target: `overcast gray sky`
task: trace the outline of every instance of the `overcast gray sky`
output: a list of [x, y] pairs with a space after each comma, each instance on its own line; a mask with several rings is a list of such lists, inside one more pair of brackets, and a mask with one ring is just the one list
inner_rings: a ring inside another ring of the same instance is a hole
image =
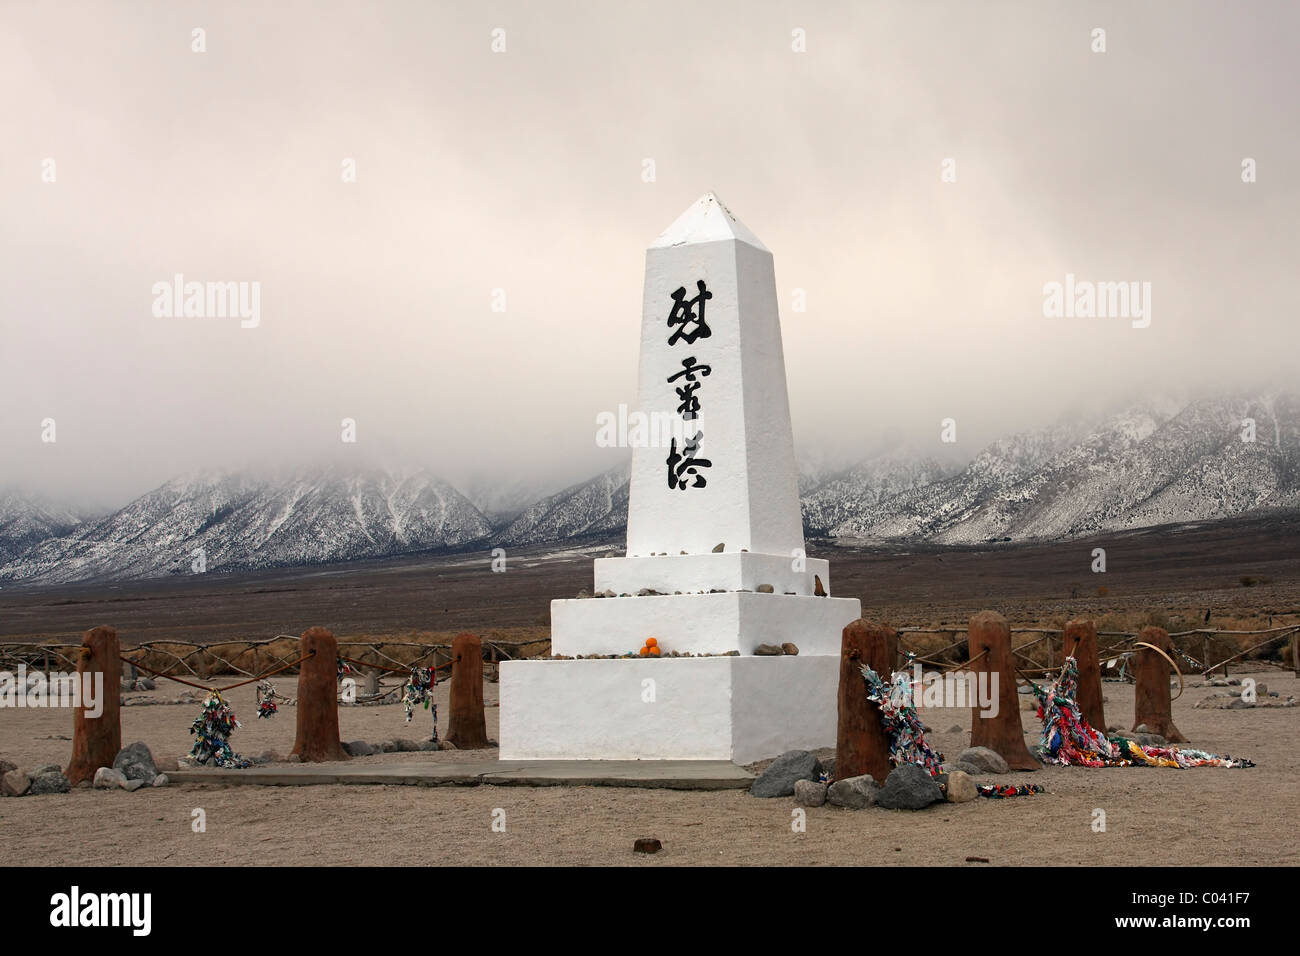
[[[644, 248], [699, 195], [713, 189], [774, 253], [796, 444], [843, 454], [893, 435], [937, 444], [940, 418], [956, 417], [963, 449], [1074, 409], [1190, 385], [1275, 383], [1300, 367], [1296, 279], [1300, 160], [1300, 10], [1292, 3], [731, 3], [207, 2], [5, 3], [0, 18], [0, 481], [116, 504], [192, 467], [330, 460], [375, 453], [430, 466], [455, 482], [500, 471], [574, 481], [612, 464], [620, 453], [594, 447], [595, 413], [634, 401]], [[155, 318], [153, 285], [179, 272], [188, 280], [260, 282], [261, 325], [242, 329], [238, 319]], [[1043, 316], [1043, 286], [1070, 273], [1083, 280], [1151, 282], [1151, 323]], [[358, 444], [340, 443], [341, 418], [357, 419]], [[1257, 161], [1257, 183], [1242, 183], [1244, 158]], [[44, 418], [56, 420], [57, 442], [41, 442]], [[791, 311], [794, 289], [806, 289], [807, 311]], [[341, 181], [344, 159], [356, 160], [356, 183]], [[1092, 52], [1094, 28], [1105, 29], [1105, 53]], [[493, 289], [505, 290], [506, 312], [493, 312]], [[203, 28], [206, 52], [192, 52], [194, 28]], [[956, 182], [940, 179], [946, 158], [955, 160]], [[505, 52], [492, 52], [494, 29], [504, 29]]]

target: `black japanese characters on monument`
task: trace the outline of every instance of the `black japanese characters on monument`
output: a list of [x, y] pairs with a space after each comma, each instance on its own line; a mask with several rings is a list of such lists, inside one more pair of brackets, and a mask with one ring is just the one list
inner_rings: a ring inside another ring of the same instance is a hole
[[[667, 320], [668, 327], [676, 329], [667, 341], [670, 348], [682, 339], [689, 345], [712, 334], [705, 320], [705, 304], [712, 296], [703, 280], [696, 280], [698, 295], [686, 300], [687, 291], [684, 285], [672, 293], [673, 305]], [[707, 486], [707, 480], [698, 470], [712, 466], [712, 461], [697, 455], [704, 433], [698, 427], [693, 437], [683, 439], [683, 446], [679, 452], [675, 436], [670, 442], [670, 453], [666, 460], [668, 487], [672, 489], [701, 488]], [[674, 388], [680, 401], [677, 411], [684, 421], [695, 421], [699, 416], [701, 402], [696, 393], [703, 383], [696, 376], [707, 377], [711, 372], [711, 366], [697, 363], [694, 355], [682, 360], [683, 369], [665, 380], [670, 384], [684, 378], [683, 384]]]
[[[684, 286], [671, 293], [674, 303], [667, 321], [668, 327], [677, 329], [667, 341], [670, 346], [675, 345], [679, 339], [684, 339], [688, 344], [693, 344], [699, 338], [709, 338], [712, 333], [705, 320], [705, 304], [712, 296], [703, 280], [698, 280], [696, 284], [698, 291], [697, 297], [685, 300], [686, 290]], [[698, 317], [694, 308], [698, 303]]]

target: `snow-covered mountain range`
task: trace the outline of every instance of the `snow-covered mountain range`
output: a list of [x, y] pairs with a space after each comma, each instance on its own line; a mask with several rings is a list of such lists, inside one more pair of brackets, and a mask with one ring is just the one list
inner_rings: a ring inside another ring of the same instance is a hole
[[[805, 515], [812, 527], [839, 538], [876, 540], [922, 539], [941, 544], [977, 543], [993, 540], [1055, 539], [1178, 522], [1221, 519], [1263, 508], [1300, 508], [1300, 398], [1290, 395], [1260, 399], [1218, 398], [1193, 402], [1176, 410], [1140, 407], [1098, 419], [1078, 421], [995, 441], [958, 472], [930, 481], [923, 465], [900, 465], [880, 476], [867, 473], [874, 495], [849, 480], [824, 483], [805, 495]], [[1254, 421], [1254, 441], [1245, 441], [1247, 418]]]
[[327, 469], [272, 479], [255, 479], [239, 474], [197, 474], [174, 479], [106, 517], [81, 524], [16, 553], [0, 554], [0, 579], [33, 579], [44, 583], [99, 578], [142, 578], [192, 572], [198, 559], [207, 571], [305, 565], [452, 548], [488, 536], [493, 530], [481, 513], [450, 485], [428, 472], [397, 473], [378, 470], [349, 473]]
[[[1171, 523], [1223, 519], [1268, 508], [1300, 509], [1300, 396], [1282, 394], [1262, 397], [1217, 397], [1174, 406], [1151, 404], [1091, 418], [1078, 418], [995, 441], [962, 465], [948, 454], [882, 454], [848, 467], [803, 474], [799, 485], [808, 534], [857, 541], [923, 540], [941, 544], [1061, 538]], [[476, 487], [472, 493], [489, 515], [441, 478], [423, 470], [307, 470], [271, 479], [237, 474], [197, 474], [174, 479], [110, 515], [93, 519], [15, 494], [0, 495], [0, 580], [55, 583], [89, 579], [145, 578], [192, 571], [200, 548], [207, 571], [284, 567], [476, 547], [515, 547], [597, 541], [620, 545], [627, 519], [628, 469], [624, 465], [520, 507], [520, 481], [503, 488]]]

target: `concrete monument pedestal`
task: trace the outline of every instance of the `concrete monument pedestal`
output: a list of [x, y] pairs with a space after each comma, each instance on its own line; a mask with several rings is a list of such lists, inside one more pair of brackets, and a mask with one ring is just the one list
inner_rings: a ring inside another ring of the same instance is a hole
[[[772, 258], [770, 252], [710, 193], [695, 203], [648, 249], [640, 356], [639, 412], [677, 426], [662, 444], [635, 447], [629, 496], [627, 557], [595, 561], [595, 591], [625, 596], [552, 601], [552, 653], [569, 659], [501, 663], [501, 759], [727, 759], [744, 764], [792, 749], [835, 746], [841, 629], [862, 614], [857, 599], [829, 598], [829, 563], [805, 557]], [[664, 657], [591, 659], [591, 655], [634, 654], [653, 636]], [[798, 656], [753, 656], [759, 644], [796, 644]]]

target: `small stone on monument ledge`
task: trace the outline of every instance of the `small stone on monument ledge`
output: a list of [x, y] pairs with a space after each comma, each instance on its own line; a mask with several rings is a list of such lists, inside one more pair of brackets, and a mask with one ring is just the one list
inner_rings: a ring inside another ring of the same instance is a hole
[[770, 584], [759, 584], [755, 590], [759, 593], [774, 593], [774, 587]]
[[786, 642], [781, 645], [781, 649], [785, 655], [792, 656], [797, 656], [799, 653], [799, 649], [794, 643]]
[[782, 648], [771, 644], [759, 644], [753, 653], [757, 656], [781, 656], [785, 653]]
[[719, 543], [712, 549], [712, 553], [720, 553], [724, 551], [725, 547], [725, 543]]
[[814, 592], [815, 596], [819, 596], [823, 597], [827, 596], [827, 592], [825, 590], [819, 575], [815, 575], [815, 590]]

